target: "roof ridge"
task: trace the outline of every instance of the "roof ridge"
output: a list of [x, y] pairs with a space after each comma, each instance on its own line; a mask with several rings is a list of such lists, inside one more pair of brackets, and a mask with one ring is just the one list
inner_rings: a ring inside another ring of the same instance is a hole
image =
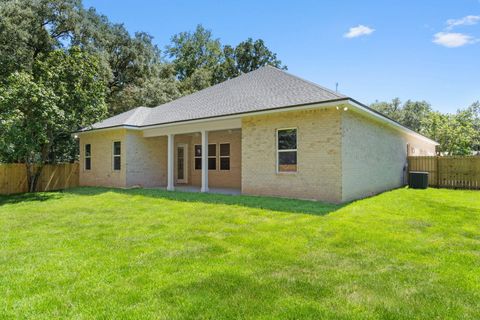
[[[316, 87], [326, 91], [338, 97], [339, 98], [347, 98], [348, 96], [342, 94], [334, 91], [328, 88], [322, 86], [312, 81], [302, 78], [291, 73], [285, 70], [269, 65], [268, 65], [264, 67], [270, 67], [287, 75], [294, 78], [310, 84], [316, 86]], [[257, 69], [258, 70], [261, 68]]]
[[[153, 108], [142, 106], [140, 106], [133, 109], [131, 110], [135, 110], [128, 118], [125, 122], [132, 122], [136, 124], [136, 125], [140, 125], [143, 124], [143, 123], [147, 117], [147, 116], [153, 109]], [[143, 110], [147, 111], [149, 112], [142, 113]]]
[[130, 122], [134, 116], [136, 116], [141, 107], [137, 107], [130, 110], [133, 111], [129, 117], [125, 120], [126, 123]]

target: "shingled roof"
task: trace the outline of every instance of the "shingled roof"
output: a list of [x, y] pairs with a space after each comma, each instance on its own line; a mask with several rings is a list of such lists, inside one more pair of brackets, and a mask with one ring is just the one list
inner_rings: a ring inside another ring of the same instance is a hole
[[209, 118], [282, 108], [292, 106], [347, 99], [348, 97], [313, 83], [271, 66], [266, 66], [213, 86], [153, 108], [139, 107], [99, 122], [84, 130], [105, 128], [119, 126], [129, 126], [140, 127], [199, 119]]

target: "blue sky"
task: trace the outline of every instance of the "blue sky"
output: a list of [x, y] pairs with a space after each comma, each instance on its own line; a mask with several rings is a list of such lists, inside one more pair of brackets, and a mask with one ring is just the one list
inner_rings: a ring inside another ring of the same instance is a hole
[[194, 29], [197, 24], [202, 24], [225, 44], [235, 45], [249, 37], [263, 39], [271, 50], [287, 65], [290, 72], [304, 78], [333, 89], [339, 82], [339, 91], [367, 104], [379, 100], [390, 100], [397, 96], [403, 101], [407, 99], [426, 100], [432, 104], [433, 108], [445, 112], [454, 112], [480, 99], [480, 0], [364, 1], [250, 1], [163, 1], [145, 0], [127, 1], [83, 0], [86, 7], [92, 6], [115, 22], [123, 22], [130, 32], [145, 31], [154, 36], [154, 42], [162, 49], [173, 34]]

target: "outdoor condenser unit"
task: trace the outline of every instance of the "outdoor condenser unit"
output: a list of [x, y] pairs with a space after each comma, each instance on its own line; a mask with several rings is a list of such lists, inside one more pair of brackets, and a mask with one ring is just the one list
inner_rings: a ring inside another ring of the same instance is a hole
[[428, 172], [410, 171], [409, 174], [409, 187], [413, 189], [426, 189], [428, 186]]

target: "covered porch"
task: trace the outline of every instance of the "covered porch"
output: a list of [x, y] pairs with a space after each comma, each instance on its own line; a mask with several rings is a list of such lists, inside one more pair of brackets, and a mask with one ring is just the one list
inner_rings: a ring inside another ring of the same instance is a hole
[[226, 194], [241, 194], [241, 119], [235, 119], [231, 120], [211, 121], [185, 125], [175, 125], [159, 128], [146, 129], [143, 134], [145, 138], [166, 136], [167, 143], [165, 152], [167, 160], [166, 173], [166, 188], [170, 191], [176, 190], [180, 191], [221, 193]]

